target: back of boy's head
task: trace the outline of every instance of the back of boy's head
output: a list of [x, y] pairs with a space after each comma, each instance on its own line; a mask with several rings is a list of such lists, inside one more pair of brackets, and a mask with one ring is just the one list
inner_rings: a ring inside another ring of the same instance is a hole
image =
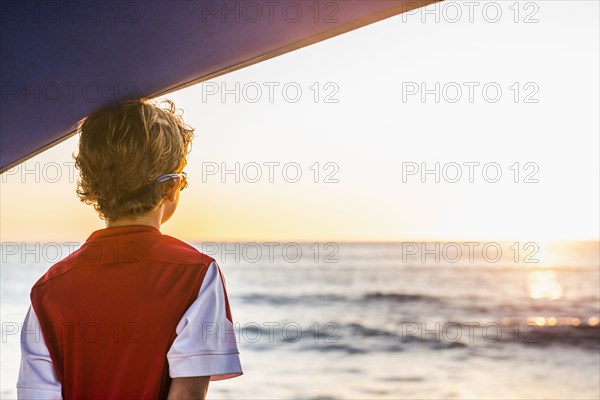
[[74, 157], [80, 176], [77, 186], [77, 193], [82, 201], [93, 206], [98, 211], [101, 218], [113, 221], [125, 217], [134, 218], [144, 214], [158, 207], [166, 195], [169, 186], [175, 184], [173, 179], [161, 184], [153, 184], [159, 176], [172, 173], [180, 173], [186, 164], [194, 129], [184, 124], [172, 101], [166, 101], [168, 108], [162, 108], [147, 98], [127, 101], [95, 111], [80, 123], [79, 128], [80, 138], [78, 154]]

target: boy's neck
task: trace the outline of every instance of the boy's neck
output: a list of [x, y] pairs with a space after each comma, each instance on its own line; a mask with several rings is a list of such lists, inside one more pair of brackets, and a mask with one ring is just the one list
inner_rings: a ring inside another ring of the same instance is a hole
[[160, 230], [162, 214], [162, 210], [159, 208], [139, 217], [135, 218], [127, 218], [127, 217], [112, 221], [106, 219], [106, 227], [108, 228], [121, 226], [132, 225], [148, 225], [156, 228]]

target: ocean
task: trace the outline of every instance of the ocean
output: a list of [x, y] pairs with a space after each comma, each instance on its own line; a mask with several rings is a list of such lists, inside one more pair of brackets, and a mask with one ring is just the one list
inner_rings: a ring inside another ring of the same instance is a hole
[[[210, 383], [209, 398], [222, 399], [467, 399], [600, 399], [600, 247], [598, 242], [541, 243], [509, 242], [299, 243], [248, 243], [199, 243], [194, 246], [215, 258], [224, 273], [237, 333], [244, 375], [235, 379]], [[17, 398], [15, 386], [19, 363], [19, 329], [29, 304], [28, 293], [33, 283], [53, 264], [73, 249], [61, 244], [17, 244], [3, 243], [0, 292], [2, 329], [1, 376], [1, 399]]]

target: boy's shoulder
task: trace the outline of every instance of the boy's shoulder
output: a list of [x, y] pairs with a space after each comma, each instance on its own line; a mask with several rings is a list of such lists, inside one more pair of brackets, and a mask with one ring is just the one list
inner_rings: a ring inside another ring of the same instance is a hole
[[88, 240], [78, 249], [49, 268], [47, 272], [35, 283], [34, 287], [41, 285], [74, 269], [95, 265], [121, 263], [138, 263], [149, 262], [153, 263], [187, 265], [199, 267], [203, 270], [216, 260], [208, 255], [201, 252], [191, 245], [172, 236], [161, 234], [142, 241], [134, 240], [104, 240], [100, 241]]
[[[162, 241], [157, 241], [153, 244], [158, 247], [153, 249], [157, 255], [158, 255], [166, 261], [184, 264], [202, 264], [207, 266], [214, 262], [215, 262], [214, 258], [201, 252], [191, 245], [181, 240], [165, 234], [161, 235]], [[166, 248], [161, 247], [166, 245]], [[168, 254], [167, 258], [164, 257]]]

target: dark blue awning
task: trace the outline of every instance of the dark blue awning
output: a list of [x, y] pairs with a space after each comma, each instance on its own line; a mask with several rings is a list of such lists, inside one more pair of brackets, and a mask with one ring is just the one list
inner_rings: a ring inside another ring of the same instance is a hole
[[130, 97], [155, 97], [285, 53], [388, 17], [432, 3], [438, 0], [408, 1], [402, 0], [283, 1], [76, 1], [72, 2], [2, 1], [1, 6], [0, 168], [2, 172], [74, 134], [76, 123], [96, 108]]

